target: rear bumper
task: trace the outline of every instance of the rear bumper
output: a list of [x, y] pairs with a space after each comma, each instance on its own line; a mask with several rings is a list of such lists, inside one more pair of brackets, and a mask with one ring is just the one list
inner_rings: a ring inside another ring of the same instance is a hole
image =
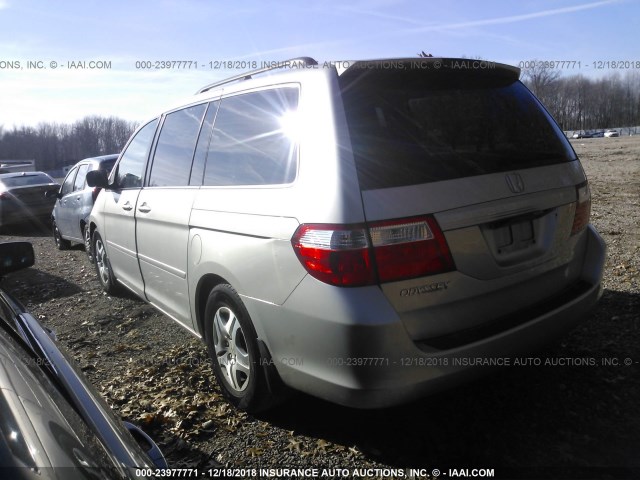
[[257, 333], [265, 342], [272, 354], [274, 363], [284, 382], [294, 388], [337, 403], [358, 408], [378, 408], [400, 404], [478, 376], [490, 370], [487, 365], [503, 365], [514, 356], [539, 348], [579, 324], [602, 294], [601, 279], [604, 265], [605, 247], [603, 240], [590, 225], [586, 234], [587, 243], [580, 277], [577, 283], [552, 300], [548, 298], [522, 313], [523, 318], [505, 322], [501, 318], [484, 336], [478, 334], [447, 342], [414, 342], [396, 313], [377, 287], [350, 289], [334, 288], [307, 276], [283, 305], [279, 306], [245, 299], [252, 317], [262, 319], [256, 326]]

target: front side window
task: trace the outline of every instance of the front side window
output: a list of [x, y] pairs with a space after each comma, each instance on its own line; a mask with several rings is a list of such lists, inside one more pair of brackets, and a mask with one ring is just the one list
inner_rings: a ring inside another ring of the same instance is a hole
[[116, 178], [116, 186], [121, 189], [132, 188], [140, 188], [142, 185], [142, 179], [145, 165], [154, 136], [158, 121], [157, 118], [140, 129], [128, 145], [117, 167]]
[[218, 186], [233, 185], [269, 185], [290, 183], [295, 179], [297, 164], [297, 149], [296, 140], [293, 134], [299, 93], [297, 87], [286, 87], [232, 96], [222, 100], [216, 117], [205, 168], [204, 185]]
[[180, 110], [167, 115], [162, 127], [155, 151], [149, 182], [149, 186], [153, 187], [172, 186], [185, 186], [189, 184], [189, 179], [194, 152], [201, 124], [207, 105], [202, 104]]

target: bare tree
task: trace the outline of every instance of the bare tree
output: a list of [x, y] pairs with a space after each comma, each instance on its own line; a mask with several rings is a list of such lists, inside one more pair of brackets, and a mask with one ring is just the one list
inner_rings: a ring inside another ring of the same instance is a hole
[[537, 60], [530, 62], [532, 66], [523, 69], [522, 72], [523, 79], [527, 85], [532, 91], [549, 109], [554, 102], [559, 79], [561, 74], [559, 70], [547, 67], [544, 62]]
[[74, 163], [83, 158], [112, 153], [119, 153], [136, 127], [135, 122], [130, 122], [114, 117], [89, 116], [82, 119], [72, 124], [41, 123], [36, 128], [30, 127], [15, 127], [10, 131], [0, 130], [0, 159], [35, 159], [37, 168], [43, 170], [55, 170]]
[[562, 77], [559, 70], [543, 68], [544, 64], [538, 61], [536, 67], [523, 70], [523, 80], [545, 105], [564, 130], [590, 130], [617, 127], [634, 127], [640, 125], [640, 75], [636, 72], [627, 72], [624, 77], [615, 72], [594, 80], [581, 75]]

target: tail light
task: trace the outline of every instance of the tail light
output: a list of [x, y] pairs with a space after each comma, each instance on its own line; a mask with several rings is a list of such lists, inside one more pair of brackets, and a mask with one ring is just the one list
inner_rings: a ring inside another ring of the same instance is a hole
[[434, 218], [430, 217], [423, 218], [375, 223], [370, 230], [378, 273], [378, 278], [381, 283], [441, 273], [455, 269], [452, 257], [443, 234]]
[[368, 240], [365, 227], [359, 226], [327, 225], [307, 224], [299, 227], [291, 240], [295, 251], [302, 264], [309, 273], [316, 278], [326, 283], [341, 286], [361, 286], [375, 283], [375, 275], [371, 263]]
[[575, 235], [585, 229], [590, 220], [591, 202], [591, 195], [588, 182], [585, 182], [577, 186], [577, 199], [575, 212], [571, 235]]
[[4, 191], [5, 192], [0, 192], [0, 200], [9, 201], [15, 201], [15, 197], [10, 192]]
[[443, 234], [433, 217], [421, 217], [399, 220], [378, 222], [367, 225], [340, 225], [312, 224], [300, 225], [292, 239], [292, 244], [299, 259], [309, 274], [326, 283], [339, 286], [358, 286], [395, 281], [446, 272], [456, 269]]

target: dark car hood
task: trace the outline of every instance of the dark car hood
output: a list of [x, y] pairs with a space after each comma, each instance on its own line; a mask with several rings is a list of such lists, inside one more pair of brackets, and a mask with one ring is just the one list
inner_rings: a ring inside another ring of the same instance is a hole
[[16, 313], [16, 325], [0, 327], [0, 467], [12, 467], [21, 465], [20, 472], [32, 472], [36, 466], [40, 471], [38, 478], [44, 473], [53, 478], [69, 478], [78, 475], [83, 478], [135, 478], [135, 467], [156, 468], [151, 459], [142, 449], [95, 389], [74, 365], [74, 361], [56, 343], [49, 332], [14, 299], [0, 290], [0, 294]]
[[95, 435], [45, 374], [32, 356], [27, 354], [22, 346], [4, 330], [0, 330], [0, 464], [1, 470], [11, 468], [11, 478], [122, 478], [121, 469]]

